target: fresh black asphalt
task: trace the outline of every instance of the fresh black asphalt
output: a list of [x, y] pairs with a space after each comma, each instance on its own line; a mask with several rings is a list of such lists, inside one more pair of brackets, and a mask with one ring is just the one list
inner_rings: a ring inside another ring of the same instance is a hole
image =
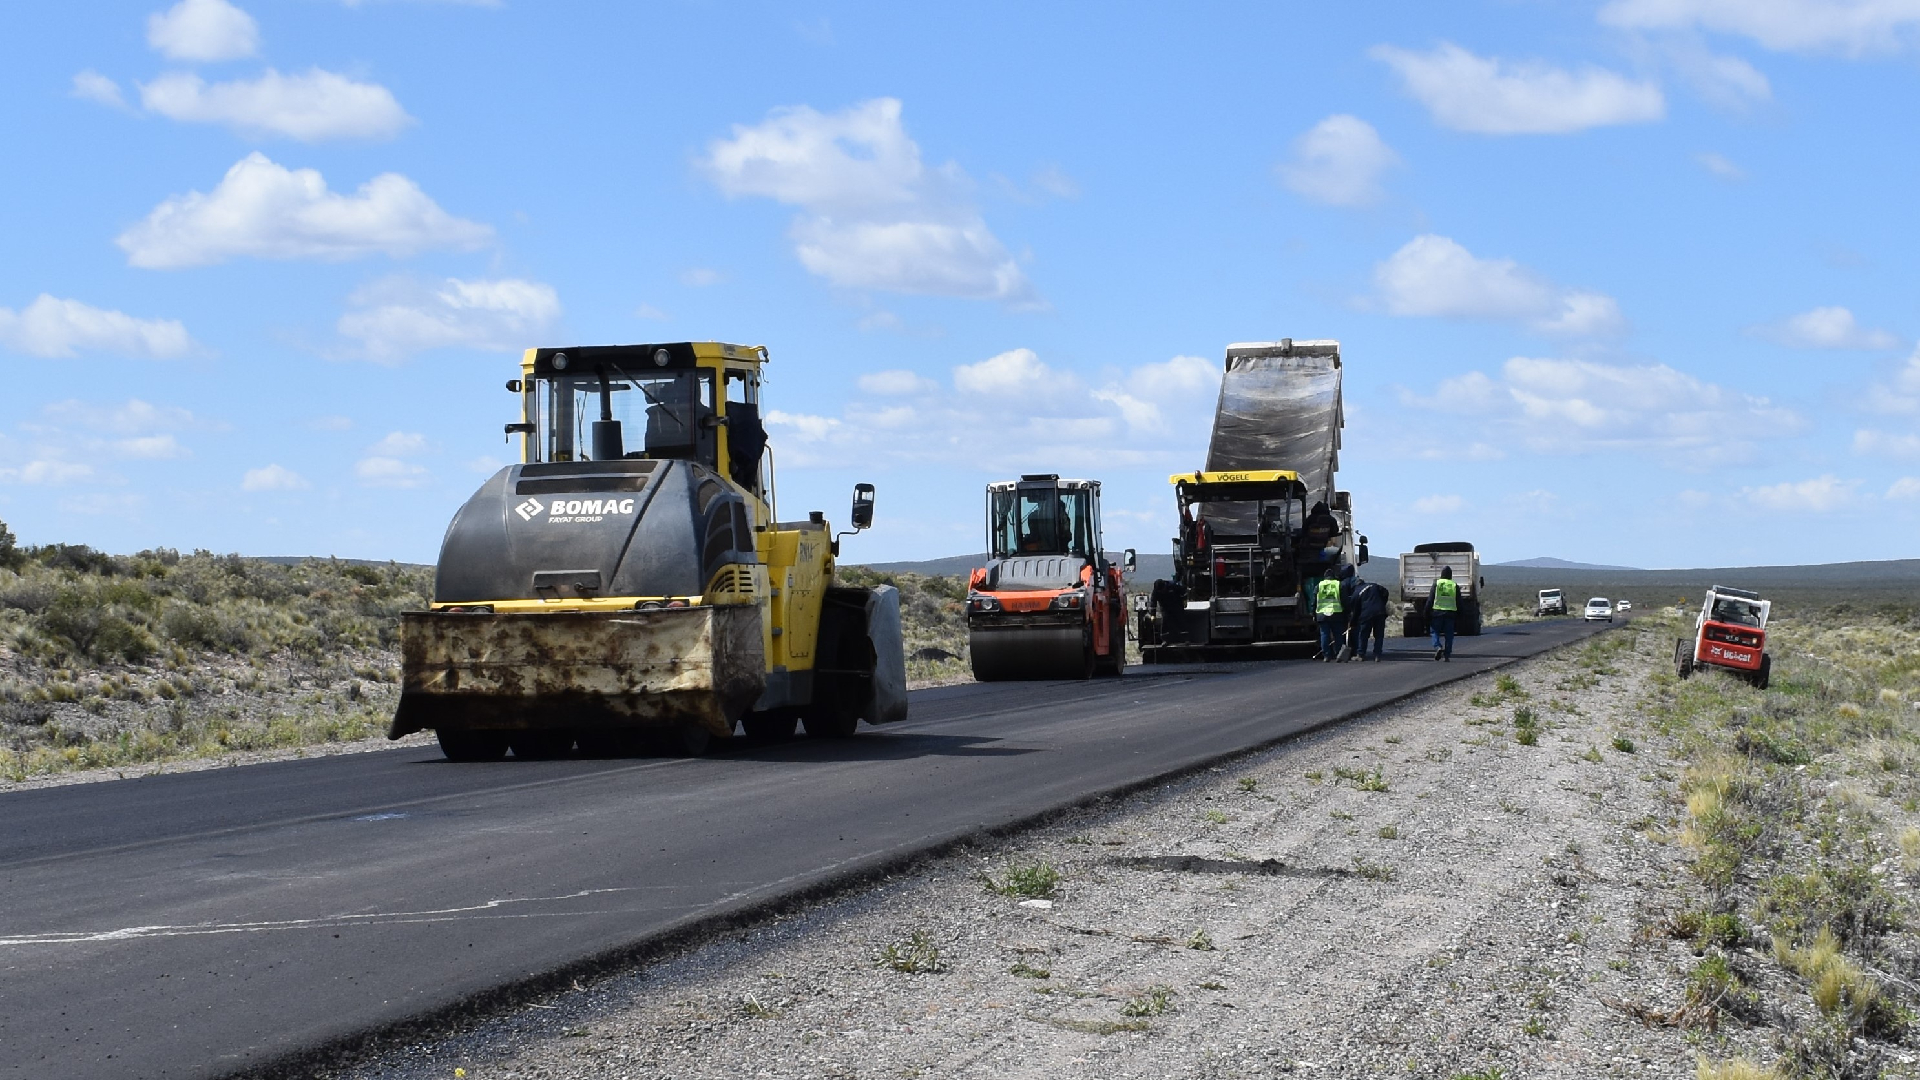
[[705, 759], [446, 763], [434, 748], [414, 748], [8, 793], [0, 805], [0, 1077], [212, 1077], [260, 1070], [327, 1046], [642, 947], [647, 942], [882, 868], [934, 847], [1201, 765], [1583, 637], [1599, 627], [1561, 619], [1460, 638], [1450, 665], [1395, 639], [1386, 663], [1331, 665], [1304, 661], [1133, 669], [1120, 681], [965, 685], [915, 692], [910, 720], [843, 741], [741, 746]]

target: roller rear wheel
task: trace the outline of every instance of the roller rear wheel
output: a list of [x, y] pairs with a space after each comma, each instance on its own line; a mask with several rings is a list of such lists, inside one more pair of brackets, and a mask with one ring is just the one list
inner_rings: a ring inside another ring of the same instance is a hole
[[493, 731], [459, 730], [438, 729], [436, 735], [440, 746], [446, 758], [454, 762], [471, 762], [498, 761], [506, 756], [509, 746], [506, 733]]
[[568, 756], [573, 750], [575, 735], [571, 730], [547, 730], [517, 731], [508, 735], [508, 741], [516, 758], [524, 760], [549, 760]]
[[777, 712], [750, 713], [742, 719], [742, 729], [746, 736], [757, 741], [768, 742], [784, 741], [793, 738], [796, 733], [799, 717], [790, 711], [782, 710]]

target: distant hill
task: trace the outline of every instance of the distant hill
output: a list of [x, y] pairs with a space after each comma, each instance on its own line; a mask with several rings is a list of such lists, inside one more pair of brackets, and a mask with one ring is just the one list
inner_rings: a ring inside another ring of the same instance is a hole
[[1539, 557], [1529, 559], [1490, 564], [1495, 566], [1563, 570], [1584, 570], [1629, 571], [1638, 569], [1632, 567], [1604, 564], [1592, 564], [1569, 561], [1551, 557]]

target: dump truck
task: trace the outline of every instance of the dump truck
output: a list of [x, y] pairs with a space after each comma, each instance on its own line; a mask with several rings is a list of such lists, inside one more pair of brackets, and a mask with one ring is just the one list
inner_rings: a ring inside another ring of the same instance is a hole
[[[433, 729], [447, 758], [459, 761], [552, 757], [570, 753], [697, 753], [738, 732], [764, 738], [852, 735], [860, 719], [879, 724], [904, 718], [907, 706], [898, 592], [891, 587], [850, 588], [833, 583], [840, 538], [817, 510], [801, 520], [780, 521], [760, 400], [767, 348], [711, 342], [528, 349], [507, 389], [518, 398], [521, 419], [505, 428], [519, 438], [521, 462], [496, 471], [455, 514], [442, 542], [429, 609], [401, 615], [402, 688], [389, 736]], [[874, 488], [856, 485], [850, 533], [872, 524]]]
[[1229, 344], [1205, 469], [1171, 476], [1180, 531], [1174, 539], [1174, 577], [1153, 582], [1151, 597], [1135, 611], [1136, 630], [1146, 662], [1171, 662], [1233, 655], [1282, 643], [1312, 641], [1318, 638], [1311, 597], [1321, 579], [1367, 562], [1367, 539], [1353, 528], [1351, 495], [1335, 486], [1343, 416], [1340, 349], [1337, 340], [1285, 340]]
[[1676, 642], [1676, 674], [1683, 680], [1701, 668], [1718, 667], [1764, 691], [1770, 683], [1771, 655], [1765, 651], [1766, 630], [1771, 604], [1755, 592], [1715, 584], [1708, 592], [1696, 620], [1693, 634]]
[[1085, 679], [1097, 674], [1120, 675], [1126, 663], [1127, 605], [1121, 576], [1134, 564], [1134, 552], [1127, 551], [1120, 566], [1109, 561], [1102, 544], [1099, 481], [1060, 478], [1057, 474], [1026, 474], [1017, 481], [996, 482], [987, 486], [988, 564], [971, 572], [966, 602], [971, 667], [976, 680], [1041, 679]]
[[1417, 544], [1412, 552], [1399, 557], [1399, 593], [1402, 611], [1402, 632], [1404, 637], [1418, 637], [1428, 633], [1426, 604], [1432, 594], [1433, 584], [1443, 567], [1451, 569], [1453, 579], [1459, 586], [1457, 615], [1455, 619], [1456, 633], [1463, 636], [1479, 635], [1482, 631], [1481, 589], [1485, 583], [1480, 573], [1479, 557], [1470, 541]]

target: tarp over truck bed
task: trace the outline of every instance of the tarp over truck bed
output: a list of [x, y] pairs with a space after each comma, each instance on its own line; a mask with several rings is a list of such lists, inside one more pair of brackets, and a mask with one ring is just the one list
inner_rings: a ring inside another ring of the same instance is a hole
[[[1229, 345], [1206, 466], [1207, 471], [1283, 469], [1296, 472], [1308, 493], [1308, 504], [1324, 501], [1332, 506], [1344, 416], [1341, 392], [1341, 359], [1337, 340], [1280, 340]], [[1204, 511], [1221, 533], [1253, 532], [1253, 522], [1238, 520], [1251, 512], [1251, 506], [1215, 504]]]

